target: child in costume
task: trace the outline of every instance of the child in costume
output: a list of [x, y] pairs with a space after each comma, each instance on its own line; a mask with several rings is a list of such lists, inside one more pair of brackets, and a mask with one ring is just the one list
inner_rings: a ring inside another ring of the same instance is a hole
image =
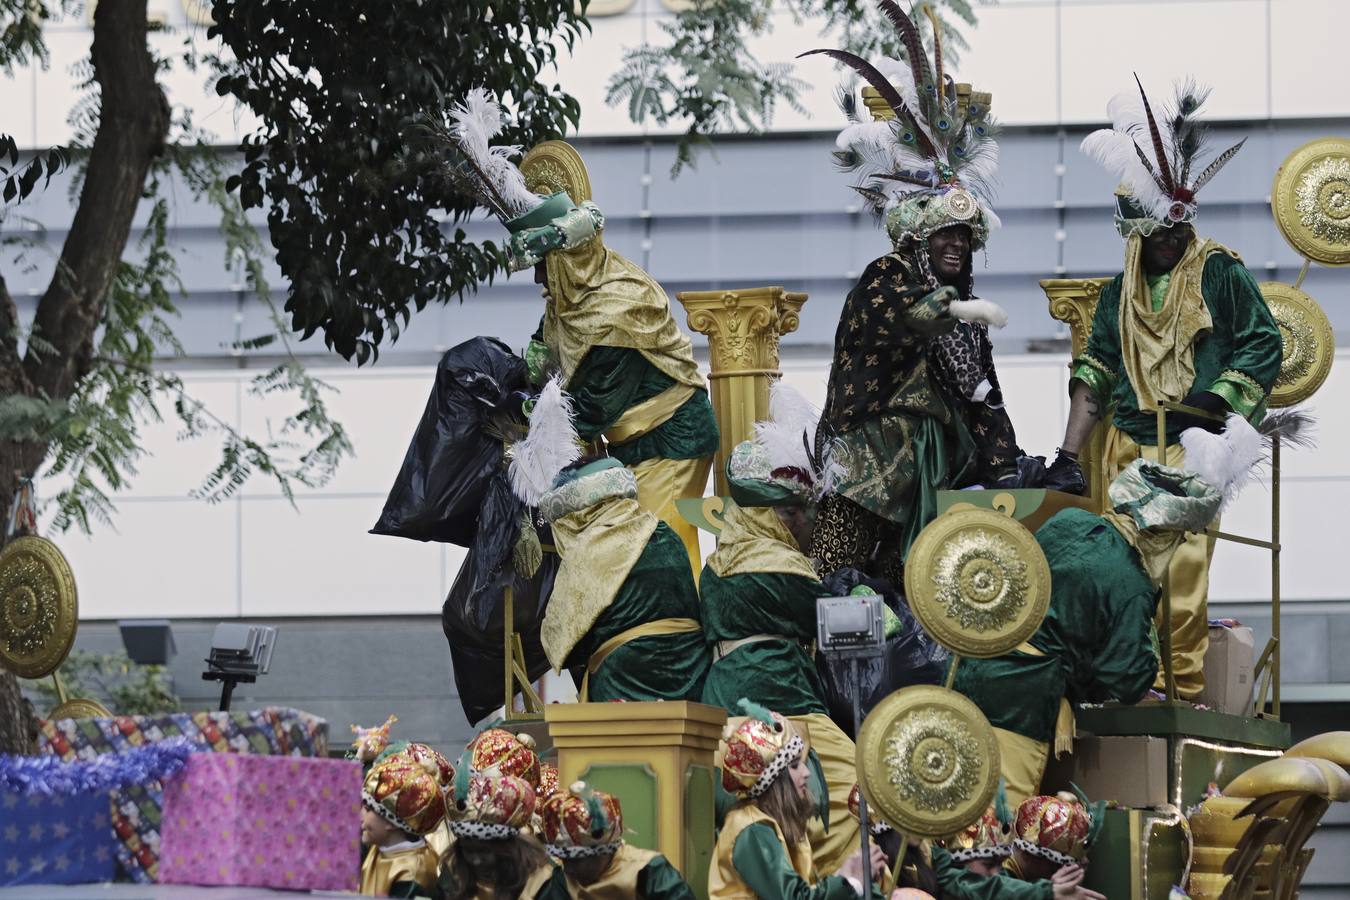
[[1059, 892], [1072, 884], [1078, 892], [1076, 896], [1105, 900], [1102, 894], [1081, 887], [1090, 848], [1102, 828], [1105, 803], [1099, 802], [1090, 810], [1082, 798], [1062, 792], [1056, 796], [1037, 796], [1026, 799], [1018, 808], [1014, 829], [1013, 852], [1005, 867], [1022, 880], [1049, 879], [1055, 884], [1055, 897], [1065, 896]]
[[703, 702], [737, 712], [741, 697], [790, 718], [816, 753], [829, 797], [828, 832], [819, 820], [811, 822], [811, 844], [819, 872], [833, 872], [858, 845], [857, 822], [848, 814], [847, 795], [856, 778], [854, 742], [833, 722], [811, 649], [816, 637], [816, 600], [829, 595], [803, 551], [810, 541], [810, 525], [816, 502], [829, 488], [835, 467], [828, 454], [814, 456], [816, 413], [797, 392], [779, 382], [770, 389], [770, 421], [757, 423], [755, 439], [736, 445], [727, 464], [728, 485], [735, 504], [726, 512], [717, 550], [709, 557], [700, 580], [704, 632], [716, 655], [703, 692]]
[[860, 849], [855, 849], [835, 874], [819, 877], [807, 836], [807, 823], [815, 808], [807, 784], [806, 743], [794, 722], [743, 699], [740, 706], [748, 714], [728, 721], [718, 748], [717, 762], [722, 772], [722, 786], [739, 801], [728, 811], [719, 833], [709, 877], [709, 900], [776, 900], [787, 897], [796, 900], [851, 900], [862, 895], [862, 865], [870, 865], [874, 885], [885, 872], [885, 854], [873, 844], [870, 859], [863, 861]]
[[640, 506], [635, 474], [615, 459], [580, 460], [570, 403], [556, 378], [545, 387], [531, 413], [529, 435], [514, 447], [510, 473], [514, 490], [549, 523], [560, 564], [541, 627], [541, 643], [554, 669], [585, 667], [580, 697], [584, 701], [697, 700], [701, 695], [711, 656], [703, 638], [698, 593], [683, 542], [670, 526]]
[[719, 437], [705, 382], [693, 358], [691, 341], [676, 325], [665, 291], [644, 270], [604, 245], [604, 215], [591, 200], [589, 179], [580, 156], [566, 143], [552, 140], [533, 149], [517, 169], [508, 159], [517, 148], [488, 146], [501, 130], [503, 110], [483, 89], [476, 89], [450, 113], [455, 123], [446, 149], [451, 158], [450, 172], [464, 191], [500, 218], [510, 234], [507, 257], [512, 271], [534, 268], [536, 281], [544, 287], [545, 310], [540, 328], [525, 355], [535, 384], [544, 384], [547, 369], [555, 367], [578, 404], [578, 430], [587, 442], [605, 441], [610, 454], [635, 472], [641, 506], [667, 522], [679, 535], [691, 559], [698, 559], [697, 529], [680, 518], [674, 504], [678, 498], [702, 496]]
[[547, 851], [560, 861], [571, 900], [608, 900], [621, 897], [642, 900], [693, 900], [694, 894], [678, 871], [659, 853], [634, 847], [625, 842], [621, 808], [617, 798], [606, 793], [592, 790], [582, 782], [576, 782], [565, 792], [558, 792], [544, 807], [542, 817]]
[[439, 753], [424, 745], [409, 745], [403, 749], [381, 755], [371, 766], [363, 783], [361, 837], [369, 849], [361, 870], [360, 891], [363, 895], [385, 897], [432, 897], [436, 888], [440, 856], [423, 838], [440, 827], [446, 814], [445, 793], [453, 778], [453, 768]]
[[518, 735], [493, 727], [479, 734], [463, 753], [457, 769], [448, 817], [455, 841], [442, 860], [440, 888], [446, 900], [470, 900], [475, 897], [496, 900], [565, 900], [567, 894], [562, 872], [553, 863], [540, 842], [528, 832], [536, 807], [535, 787], [539, 781], [540, 763], [528, 735]]

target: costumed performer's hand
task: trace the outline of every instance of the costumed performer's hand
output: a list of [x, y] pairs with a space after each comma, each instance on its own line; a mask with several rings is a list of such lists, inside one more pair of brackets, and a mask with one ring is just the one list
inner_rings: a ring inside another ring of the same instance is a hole
[[1081, 883], [1085, 875], [1085, 870], [1076, 864], [1063, 867], [1054, 873], [1051, 879], [1054, 900], [1106, 900], [1105, 896], [1094, 891], [1082, 887]]
[[871, 868], [871, 874], [873, 882], [879, 882], [889, 874], [889, 862], [884, 850], [874, 841], [869, 841], [869, 849]]
[[991, 301], [979, 299], [954, 300], [949, 303], [949, 310], [953, 316], [964, 321], [982, 323], [995, 328], [1003, 328], [1008, 323], [1008, 315], [1000, 306]]
[[[1206, 391], [1192, 393], [1181, 401], [1183, 405], [1194, 407], [1226, 418], [1231, 411], [1227, 403], [1219, 395]], [[1181, 430], [1193, 427], [1198, 427], [1215, 434], [1221, 433], [1227, 425], [1223, 419], [1213, 420], [1185, 413], [1173, 413], [1168, 416], [1170, 422], [1175, 422]]]

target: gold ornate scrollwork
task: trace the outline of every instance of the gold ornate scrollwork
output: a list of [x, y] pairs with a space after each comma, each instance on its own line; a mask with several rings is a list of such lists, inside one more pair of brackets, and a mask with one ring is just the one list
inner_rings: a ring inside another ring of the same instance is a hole
[[1085, 352], [1096, 308], [1102, 289], [1112, 279], [1106, 278], [1083, 278], [1079, 279], [1041, 279], [1040, 284], [1049, 301], [1049, 312], [1052, 317], [1067, 324], [1071, 334], [1072, 356], [1076, 357]]

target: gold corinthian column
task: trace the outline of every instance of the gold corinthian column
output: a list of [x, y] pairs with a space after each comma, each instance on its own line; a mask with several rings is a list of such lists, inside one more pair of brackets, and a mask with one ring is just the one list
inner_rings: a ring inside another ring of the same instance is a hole
[[753, 436], [753, 423], [768, 417], [769, 382], [781, 376], [779, 365], [779, 338], [799, 328], [799, 313], [808, 296], [777, 286], [730, 290], [679, 292], [676, 297], [686, 309], [689, 329], [708, 336], [710, 351], [710, 393], [721, 436], [715, 467], [717, 495], [726, 496], [725, 464], [734, 445]]

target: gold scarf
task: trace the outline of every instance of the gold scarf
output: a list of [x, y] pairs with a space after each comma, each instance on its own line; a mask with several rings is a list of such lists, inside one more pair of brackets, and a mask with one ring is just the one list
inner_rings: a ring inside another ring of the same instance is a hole
[[662, 287], [641, 268], [605, 246], [601, 234], [574, 249], [553, 251], [545, 257], [550, 298], [546, 304], [543, 332], [545, 343], [557, 354], [565, 381], [570, 379], [590, 348], [598, 345], [636, 349], [661, 372], [683, 385], [702, 388], [705, 384], [693, 357], [691, 340], [678, 327], [671, 313], [669, 298]]
[[1155, 412], [1162, 401], [1180, 401], [1187, 395], [1195, 379], [1194, 348], [1197, 337], [1212, 328], [1212, 320], [1201, 291], [1202, 270], [1209, 255], [1221, 251], [1237, 258], [1237, 254], [1211, 239], [1194, 238], [1172, 272], [1164, 304], [1158, 312], [1153, 311], [1151, 294], [1141, 261], [1142, 237], [1136, 232], [1127, 239], [1119, 315], [1119, 332], [1123, 364], [1142, 411]]
[[561, 563], [541, 627], [541, 643], [551, 664], [559, 672], [574, 648], [613, 601], [658, 525], [658, 519], [640, 508], [635, 499], [615, 497], [562, 517], [552, 522], [552, 535]]
[[797, 547], [796, 541], [772, 507], [741, 507], [733, 504], [725, 516], [716, 551], [707, 560], [707, 566], [719, 577], [752, 573], [780, 573], [805, 577], [815, 581], [818, 577], [809, 560]]
[[1112, 511], [1102, 512], [1102, 517], [1117, 530], [1136, 551], [1145, 570], [1154, 586], [1160, 588], [1173, 554], [1184, 538], [1185, 532], [1171, 529], [1140, 529], [1131, 515]]
[[637, 887], [640, 873], [658, 854], [654, 852], [633, 847], [624, 842], [615, 853], [608, 867], [598, 880], [588, 885], [582, 885], [568, 876], [566, 880], [570, 897], [574, 900], [627, 900], [638, 896]]

